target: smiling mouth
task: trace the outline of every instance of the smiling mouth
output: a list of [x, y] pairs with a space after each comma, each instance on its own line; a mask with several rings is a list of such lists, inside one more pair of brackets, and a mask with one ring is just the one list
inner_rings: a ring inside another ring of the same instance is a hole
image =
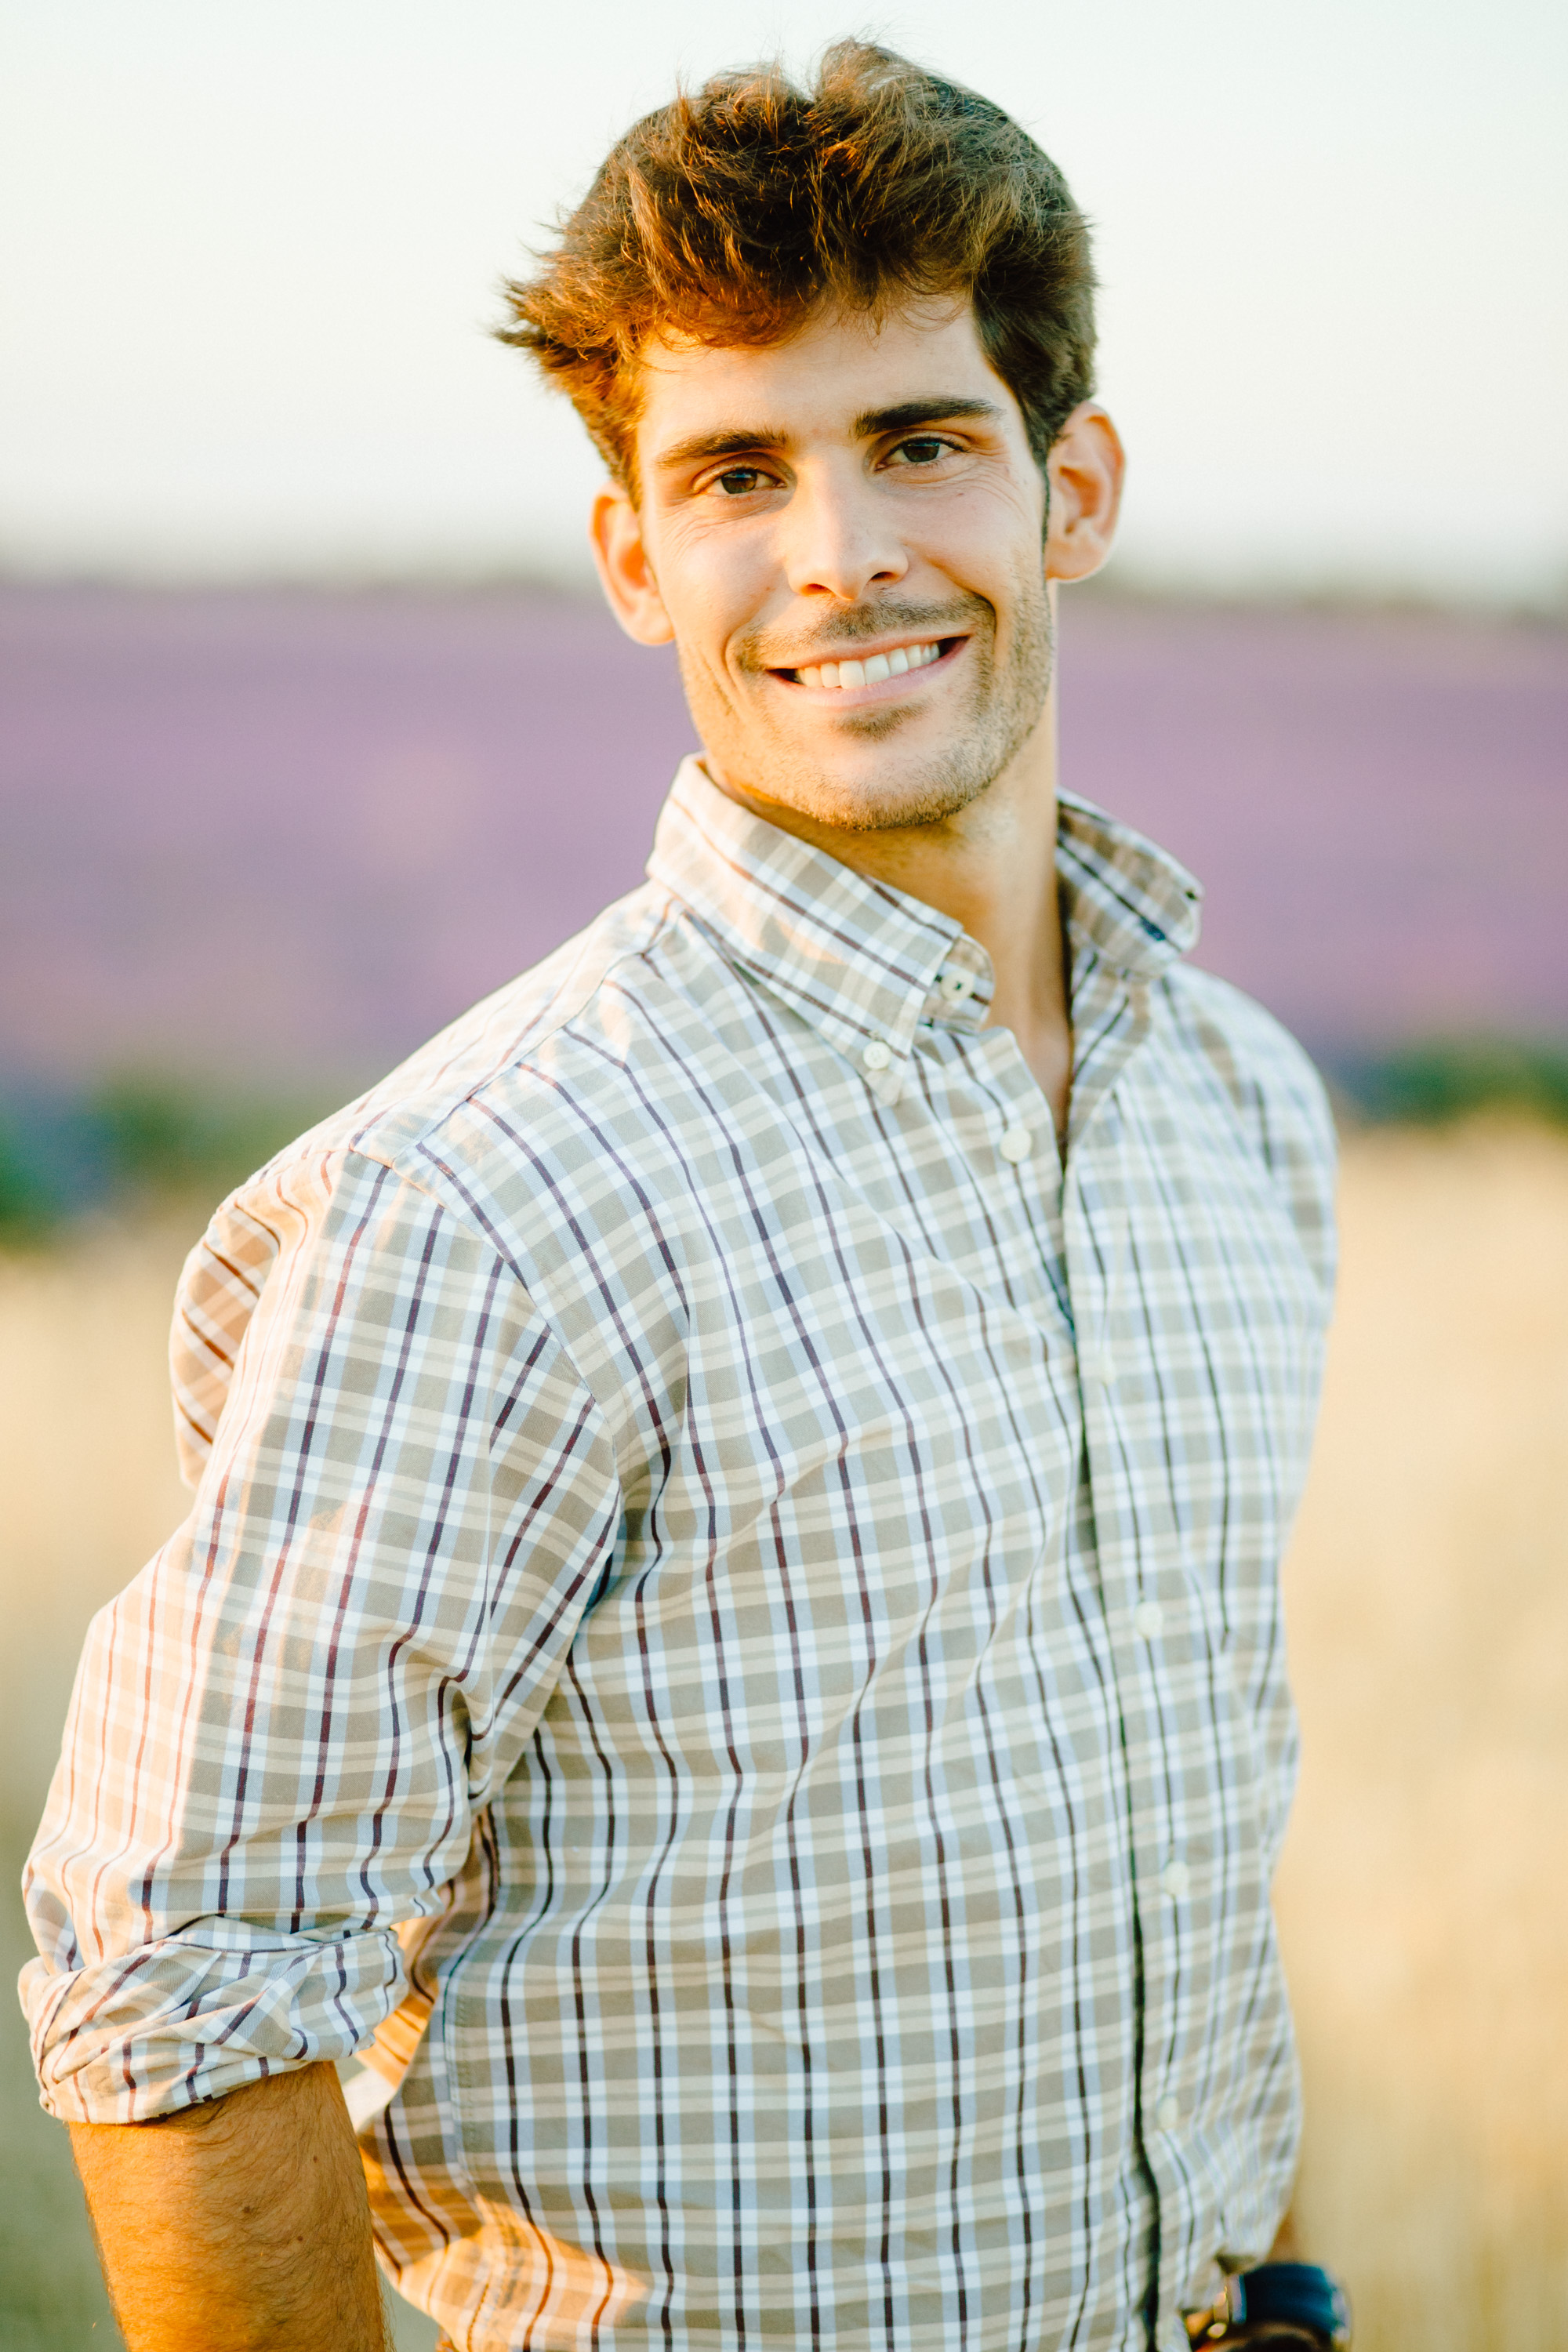
[[844, 658], [791, 669], [777, 669], [772, 674], [782, 679], [814, 690], [844, 691], [875, 686], [931, 667], [966, 641], [962, 636], [931, 640], [912, 640], [857, 658]]

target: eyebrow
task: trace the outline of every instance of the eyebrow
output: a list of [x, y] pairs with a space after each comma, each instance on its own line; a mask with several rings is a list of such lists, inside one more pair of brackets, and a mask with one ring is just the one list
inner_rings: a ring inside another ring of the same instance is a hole
[[[868, 439], [947, 420], [964, 419], [1001, 421], [1004, 412], [996, 404], [974, 397], [939, 394], [903, 402], [889, 407], [863, 413], [855, 418], [852, 431], [856, 439]], [[723, 430], [690, 436], [660, 454], [656, 462], [660, 470], [674, 470], [700, 460], [750, 454], [763, 449], [788, 447], [794, 436], [780, 427], [761, 426]]]
[[855, 420], [855, 435], [860, 438], [877, 437], [889, 433], [909, 430], [921, 425], [957, 419], [1001, 420], [1005, 412], [994, 403], [975, 397], [938, 397], [905, 402], [886, 409], [864, 413]]

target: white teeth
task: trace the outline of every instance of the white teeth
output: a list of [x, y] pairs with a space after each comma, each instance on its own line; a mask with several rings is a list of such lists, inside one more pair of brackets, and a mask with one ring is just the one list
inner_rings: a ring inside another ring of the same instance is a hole
[[875, 655], [863, 661], [848, 659], [800, 668], [795, 674], [800, 684], [816, 689], [847, 688], [882, 682], [889, 678], [922, 667], [941, 657], [940, 643], [925, 643], [895, 648], [886, 655]]

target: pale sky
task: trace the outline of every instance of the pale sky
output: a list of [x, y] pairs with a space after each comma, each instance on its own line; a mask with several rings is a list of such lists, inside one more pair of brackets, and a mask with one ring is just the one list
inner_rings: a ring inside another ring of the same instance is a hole
[[534, 389], [525, 362], [487, 340], [498, 281], [631, 118], [710, 69], [780, 50], [796, 66], [841, 32], [866, 31], [976, 87], [1011, 110], [1056, 157], [1096, 224], [1103, 285], [1100, 386], [1131, 452], [1122, 574], [1167, 585], [1412, 590], [1450, 598], [1560, 603], [1568, 593], [1568, 13], [1558, 0], [914, 0], [867, 17], [818, 5], [552, 0], [0, 0], [0, 568], [23, 572], [198, 576], [577, 572], [597, 463], [565, 403]]

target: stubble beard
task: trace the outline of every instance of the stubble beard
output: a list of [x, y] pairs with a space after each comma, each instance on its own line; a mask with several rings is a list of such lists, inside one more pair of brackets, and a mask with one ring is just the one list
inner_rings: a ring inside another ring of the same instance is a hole
[[[898, 759], [897, 740], [914, 715], [906, 709], [869, 709], [836, 722], [842, 738], [860, 746], [887, 743], [889, 757], [851, 782], [834, 777], [831, 760], [815, 761], [792, 740], [786, 728], [758, 723], [756, 703], [739, 704], [678, 646], [685, 691], [700, 735], [724, 780], [755, 798], [792, 809], [821, 824], [856, 833], [934, 825], [956, 815], [984, 794], [1016, 758], [1040, 722], [1054, 670], [1054, 641], [1048, 596], [1043, 579], [1028, 585], [1015, 605], [1015, 625], [1005, 661], [997, 661], [995, 610], [978, 596], [937, 606], [878, 603], [838, 614], [824, 630], [812, 650], [819, 659], [826, 643], [845, 646], [894, 631], [917, 636], [968, 635], [973, 676], [966, 710], [955, 717], [948, 741], [937, 753], [909, 764]], [[737, 667], [757, 676], [770, 665], [769, 649], [761, 633], [733, 648]]]

